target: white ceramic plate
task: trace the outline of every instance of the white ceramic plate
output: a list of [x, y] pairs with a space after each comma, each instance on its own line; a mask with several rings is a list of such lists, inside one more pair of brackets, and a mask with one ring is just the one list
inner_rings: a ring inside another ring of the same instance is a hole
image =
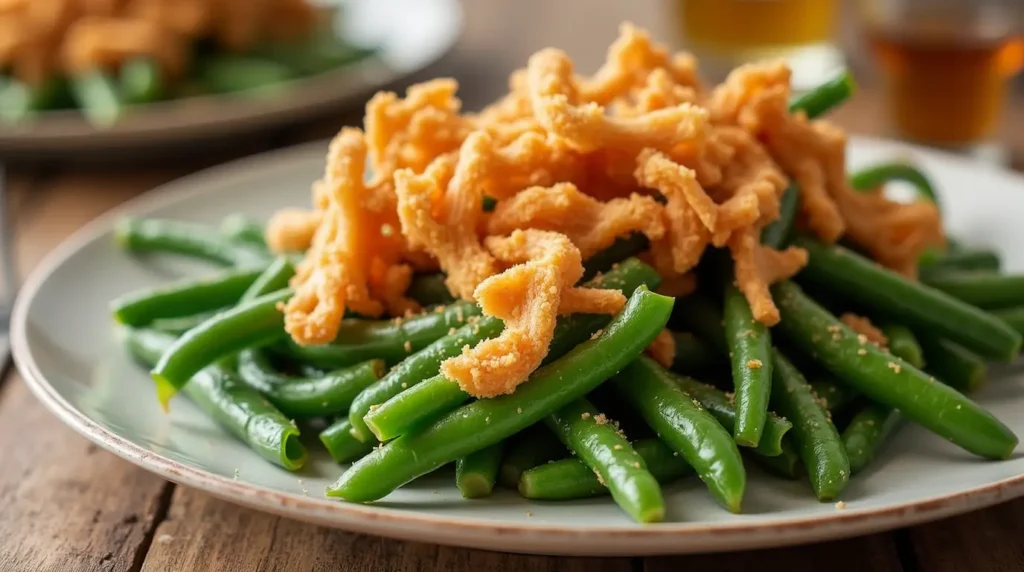
[[[462, 500], [449, 474], [436, 474], [419, 480], [374, 505], [362, 506], [325, 499], [323, 489], [343, 471], [323, 453], [315, 453], [305, 471], [295, 475], [266, 463], [203, 416], [183, 398], [175, 401], [170, 415], [161, 414], [149, 377], [130, 362], [112, 336], [107, 304], [114, 296], [198, 270], [171, 260], [139, 261], [116, 249], [110, 232], [115, 218], [126, 212], [214, 223], [225, 214], [239, 210], [256, 217], [266, 217], [279, 207], [308, 204], [309, 183], [321, 172], [325, 145], [318, 143], [248, 159], [178, 181], [137, 200], [83, 228], [47, 258], [28, 281], [13, 313], [13, 348], [18, 367], [39, 399], [69, 426], [106, 449], [161, 476], [256, 509], [354, 531], [430, 542], [511, 551], [559, 554], [630, 555], [730, 550], [808, 542], [899, 527], [986, 506], [1024, 493], [1024, 457], [1018, 454], [1006, 462], [983, 462], [918, 427], [905, 426], [869, 471], [853, 479], [843, 497], [845, 509], [816, 502], [806, 483], [784, 481], [752, 471], [743, 515], [731, 515], [716, 505], [699, 481], [692, 479], [665, 487], [668, 523], [642, 526], [633, 523], [607, 498], [555, 503], [529, 502], [507, 490], [484, 500]], [[1024, 227], [1018, 219], [1024, 211], [1024, 178], [955, 157], [876, 140], [854, 139], [851, 145], [853, 166], [905, 154], [917, 159], [939, 184], [954, 234], [975, 244], [998, 246], [1009, 270], [1024, 271]], [[995, 374], [978, 399], [1020, 434], [1024, 434], [1024, 376], [1007, 368]]]
[[39, 154], [91, 151], [130, 150], [143, 146], [163, 146], [275, 126], [313, 116], [326, 110], [355, 102], [383, 86], [416, 72], [436, 61], [452, 47], [459, 36], [462, 20], [461, 6], [457, 0], [329, 0], [323, 4], [342, 4], [344, 11], [336, 26], [340, 36], [356, 45], [380, 48], [375, 56], [323, 74], [293, 81], [272, 97], [256, 97], [244, 95], [208, 95], [138, 106], [130, 109], [118, 124], [108, 129], [95, 129], [76, 111], [46, 112], [35, 121], [18, 128], [0, 127], [0, 153]]

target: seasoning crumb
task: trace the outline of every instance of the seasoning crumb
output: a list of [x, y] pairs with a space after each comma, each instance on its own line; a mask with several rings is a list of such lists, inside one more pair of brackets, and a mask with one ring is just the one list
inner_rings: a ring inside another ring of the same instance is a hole
[[522, 407], [517, 407], [517, 414], [522, 414], [523, 411]]
[[612, 447], [616, 450], [622, 450], [623, 448], [621, 444], [617, 444]]
[[595, 415], [594, 416], [594, 420], [598, 425], [602, 425], [606, 423], [607, 423], [607, 418], [604, 414], [600, 413]]
[[370, 405], [369, 408], [370, 411], [375, 411], [378, 407], [379, 409], [379, 404], [372, 404], [374, 405]]
[[527, 517], [532, 517], [533, 515], [532, 511], [527, 510], [525, 513]]
[[859, 354], [857, 355], [863, 356], [867, 355], [867, 350], [863, 348], [860, 348], [857, 353]]
[[846, 503], [843, 501], [839, 501], [835, 503], [835, 508], [838, 510], [842, 510], [846, 507]]
[[434, 312], [439, 314], [444, 312], [444, 306], [443, 306], [440, 305], [435, 308]]
[[603, 333], [603, 329], [599, 329], [593, 333], [590, 338], [592, 340], [596, 339]]
[[583, 419], [585, 420], [590, 418], [591, 416], [592, 415], [588, 412], [583, 412], [581, 415], [581, 419]]
[[407, 389], [408, 387], [408, 383], [403, 381], [401, 385], [402, 389]]
[[454, 327], [451, 327], [448, 331], [448, 335], [452, 335], [458, 330]]
[[748, 360], [746, 364], [748, 368], [753, 369], [758, 369], [762, 368], [763, 364], [762, 360], [756, 359]]
[[900, 373], [902, 369], [900, 365], [894, 362], [889, 362], [887, 365], [888, 368], [892, 370], [896, 373]]
[[632, 465], [634, 468], [639, 469], [640, 467], [640, 463], [638, 462], [634, 462]]
[[403, 346], [406, 352], [411, 352], [412, 350], [412, 345], [410, 340], [406, 340]]
[[867, 336], [863, 334], [857, 334], [857, 339], [860, 344], [865, 344], [868, 340]]

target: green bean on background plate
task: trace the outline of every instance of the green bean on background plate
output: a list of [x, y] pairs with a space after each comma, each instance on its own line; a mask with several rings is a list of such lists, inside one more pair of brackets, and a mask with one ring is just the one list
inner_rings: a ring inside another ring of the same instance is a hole
[[964, 271], [983, 271], [998, 272], [1001, 267], [1001, 259], [996, 251], [984, 249], [971, 249], [969, 250], [951, 250], [947, 252], [926, 251], [919, 260], [919, 272], [924, 275], [933, 272], [942, 272], [955, 270]]
[[710, 493], [730, 512], [739, 513], [746, 487], [746, 472], [737, 446], [732, 436], [698, 401], [683, 391], [670, 373], [648, 357], [641, 356], [612, 379], [611, 383], [620, 396], [639, 412], [650, 426], [667, 445], [682, 456], [706, 485]]
[[225, 311], [230, 307], [223, 307], [215, 310], [176, 318], [160, 318], [145, 324], [145, 328], [177, 336], [181, 335], [204, 322], [210, 319], [220, 312]]
[[858, 170], [849, 176], [850, 184], [855, 190], [862, 191], [871, 190], [892, 181], [902, 181], [912, 184], [915, 188], [919, 196], [937, 204], [939, 203], [938, 196], [930, 180], [921, 170], [911, 164], [899, 162], [886, 162]]
[[820, 288], [833, 291], [875, 312], [882, 313], [916, 330], [922, 329], [956, 342], [984, 357], [1007, 362], [1015, 357], [1021, 349], [1021, 335], [996, 317], [938, 290], [909, 280], [841, 246], [827, 246], [811, 239], [798, 237], [794, 244], [808, 250], [809, 262], [797, 277]]
[[545, 422], [555, 435], [589, 468], [599, 476], [599, 481], [608, 487], [615, 502], [636, 521], [645, 523], [658, 522], [664, 519], [665, 508], [661, 489], [656, 479], [647, 469], [643, 460], [623, 434], [585, 398], [578, 398], [550, 415]]
[[457, 487], [464, 498], [482, 498], [490, 495], [495, 485], [504, 449], [504, 442], [500, 442], [457, 459], [455, 466]]
[[267, 250], [264, 225], [240, 213], [231, 213], [222, 219], [218, 227], [220, 234], [234, 242], [252, 247], [262, 251]]
[[774, 329], [795, 347], [816, 360], [838, 378], [874, 401], [899, 410], [906, 417], [982, 458], [1006, 459], [1016, 447], [1018, 439], [1009, 428], [974, 402], [899, 358], [885, 352], [858, 335], [804, 294], [795, 283], [785, 281], [772, 287], [773, 296], [783, 318]]
[[[299, 432], [294, 423], [267, 401], [264, 397], [241, 381], [226, 366], [215, 364], [196, 372], [183, 391], [195, 404], [215, 421], [267, 460], [289, 470], [299, 470], [307, 460], [307, 453], [299, 438]], [[174, 336], [150, 330], [125, 328], [122, 332], [129, 354], [142, 364], [151, 368], [167, 352], [174, 342]]]
[[[538, 465], [523, 472], [519, 478], [518, 489], [523, 498], [539, 500], [567, 500], [606, 495], [611, 491], [593, 471], [578, 458], [568, 458]], [[650, 473], [659, 483], [663, 484], [693, 474], [693, 470], [679, 455], [657, 438], [648, 438], [634, 441], [632, 446]]]
[[555, 461], [566, 458], [569, 454], [568, 450], [542, 422], [525, 429], [508, 439], [505, 454], [502, 460], [499, 472], [498, 481], [504, 488], [516, 489], [519, 485], [521, 475], [528, 470]]
[[183, 279], [172, 283], [131, 292], [114, 299], [110, 304], [111, 312], [118, 323], [133, 326], [143, 326], [160, 319], [183, 318], [233, 305], [238, 302], [246, 291], [262, 274], [264, 268], [254, 267], [253, 268], [228, 270], [213, 276]]
[[1021, 333], [1024, 334], [1024, 305], [1016, 307], [991, 311], [994, 315], [1006, 323], [1012, 328]]
[[126, 104], [135, 104], [151, 102], [160, 99], [164, 94], [164, 87], [161, 69], [159, 63], [150, 58], [144, 57], [129, 59], [121, 65], [118, 77], [118, 88], [122, 101]]
[[[437, 418], [470, 398], [469, 394], [462, 390], [458, 383], [439, 375], [393, 396], [368, 413], [363, 420], [378, 439], [384, 441], [397, 437], [407, 430], [425, 421]], [[553, 338], [543, 364], [549, 363], [565, 354], [588, 338], [611, 320], [610, 316], [577, 314], [558, 318]], [[587, 287], [619, 290], [628, 295], [642, 285], [655, 289], [660, 280], [658, 274], [649, 266], [636, 259], [629, 259], [618, 265], [606, 274], [600, 275], [585, 283]]]
[[104, 71], [96, 69], [79, 74], [70, 79], [70, 90], [78, 107], [87, 120], [97, 127], [108, 127], [117, 122], [124, 112], [120, 91], [113, 78]]
[[791, 113], [803, 111], [810, 120], [825, 113], [850, 97], [857, 89], [856, 83], [849, 71], [845, 69], [834, 77], [792, 100], [789, 107]]
[[598, 336], [582, 343], [560, 359], [538, 369], [513, 394], [474, 401], [446, 414], [434, 422], [412, 434], [407, 434], [385, 444], [357, 462], [326, 490], [329, 496], [356, 502], [369, 502], [383, 497], [409, 481], [468, 454], [494, 444], [537, 422], [574, 399], [581, 397], [606, 380], [639, 355], [664, 327], [671, 312], [673, 299], [655, 294], [641, 286], [628, 300], [625, 307]]

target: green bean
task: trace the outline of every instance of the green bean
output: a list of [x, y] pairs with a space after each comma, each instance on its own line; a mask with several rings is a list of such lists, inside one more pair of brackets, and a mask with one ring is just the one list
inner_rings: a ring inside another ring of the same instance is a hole
[[350, 424], [346, 418], [339, 418], [325, 429], [319, 433], [319, 439], [323, 444], [334, 461], [339, 464], [351, 462], [369, 453], [375, 447], [373, 443], [361, 441], [352, 436]]
[[809, 252], [809, 263], [800, 274], [801, 278], [824, 289], [833, 291], [871, 310], [885, 314], [915, 329], [923, 329], [956, 342], [984, 357], [1007, 361], [1015, 358], [1021, 347], [1021, 335], [997, 318], [935, 289], [908, 280], [843, 247], [823, 245], [819, 242], [799, 237], [795, 243]]
[[204, 259], [224, 266], [239, 265], [265, 265], [265, 260], [249, 251], [239, 247], [205, 226], [180, 221], [157, 219], [140, 219], [125, 217], [117, 223], [114, 233], [117, 243], [126, 250], [138, 253], [166, 252]]
[[241, 296], [239, 303], [247, 303], [261, 296], [287, 288], [291, 279], [295, 274], [295, 266], [285, 257], [277, 257], [266, 268], [252, 283]]
[[524, 430], [514, 436], [508, 441], [506, 453], [501, 463], [498, 480], [501, 485], [507, 488], [516, 489], [519, 485], [521, 475], [526, 471], [550, 462], [565, 458], [569, 453], [565, 446], [545, 427], [543, 423], [539, 423]]
[[119, 120], [123, 113], [123, 106], [118, 89], [113, 79], [102, 70], [94, 70], [71, 78], [70, 85], [71, 92], [79, 108], [87, 120], [95, 126], [103, 128], [112, 126]]
[[160, 99], [164, 91], [162, 73], [159, 65], [154, 59], [146, 57], [130, 59], [122, 64], [119, 75], [119, 93], [124, 103], [129, 104], [147, 103]]
[[860, 170], [850, 175], [850, 183], [855, 190], [862, 191], [871, 190], [891, 181], [898, 180], [907, 182], [913, 185], [921, 197], [938, 204], [939, 200], [933, 186], [926, 175], [915, 166], [904, 163], [883, 163]]
[[721, 356], [728, 357], [730, 349], [727, 343], [723, 317], [720, 311], [704, 294], [694, 294], [677, 300], [672, 319], [674, 323], [695, 334], [702, 340], [710, 345], [713, 350]]
[[[308, 454], [299, 439], [299, 432], [293, 423], [258, 393], [235, 378], [228, 368], [215, 364], [197, 371], [189, 383], [183, 388], [183, 392], [210, 417], [264, 458], [289, 470], [297, 470], [303, 466]], [[153, 367], [172, 347], [175, 337], [154, 331], [126, 328], [125, 340], [129, 353], [146, 367]]]
[[649, 358], [640, 357], [612, 378], [611, 382], [619, 395], [641, 414], [647, 423], [669, 447], [678, 452], [704, 482], [711, 494], [731, 512], [739, 514], [746, 485], [746, 474], [739, 451], [732, 437], [700, 403], [681, 389], [672, 375]]
[[806, 354], [811, 355], [837, 377], [874, 401], [899, 410], [903, 415], [963, 448], [980, 456], [999, 459], [1008, 457], [1016, 446], [1018, 440], [1011, 430], [978, 405], [955, 390], [934, 380], [902, 359], [884, 352], [874, 344], [862, 343], [856, 334], [804, 294], [794, 283], [786, 281], [773, 286], [773, 297], [783, 317], [776, 328], [789, 342]]
[[[463, 391], [455, 381], [438, 376], [429, 381], [412, 387], [397, 395], [393, 396], [365, 417], [364, 421], [377, 438], [383, 441], [390, 440], [425, 420], [436, 418], [469, 399], [469, 394]], [[559, 318], [548, 353], [543, 363], [546, 364], [564, 355], [610, 321], [611, 316], [578, 314]], [[617, 289], [629, 294], [642, 284], [655, 288], [659, 277], [653, 269], [634, 258], [620, 264], [608, 273], [592, 279], [586, 285], [593, 288]]]
[[809, 479], [818, 499], [822, 502], [837, 497], [846, 487], [850, 474], [850, 463], [839, 435], [828, 414], [800, 372], [777, 350], [773, 350], [773, 358], [775, 366], [773, 371], [772, 406], [793, 423], [793, 437], [802, 462], [807, 469]]
[[[711, 413], [726, 430], [730, 432], [734, 430], [736, 413], [730, 397], [719, 389], [685, 376], [674, 375], [673, 379], [685, 393], [698, 401], [707, 411]], [[780, 454], [782, 450], [782, 443], [787, 432], [792, 428], [792, 424], [787, 420], [771, 413], [767, 416], [761, 439], [757, 447], [750, 450], [759, 456], [774, 456]]]
[[851, 473], [856, 474], [862, 471], [875, 457], [880, 447], [899, 422], [900, 418], [899, 414], [887, 406], [875, 403], [869, 403], [852, 417], [849, 423], [842, 433], [843, 444], [849, 459]]
[[970, 305], [985, 309], [1000, 309], [1024, 304], [1024, 275], [1004, 275], [981, 271], [965, 272], [955, 271], [923, 272], [920, 277], [921, 282], [928, 285]]
[[688, 332], [671, 332], [675, 343], [675, 352], [672, 369], [685, 374], [695, 374], [715, 369], [724, 362], [717, 353], [712, 350], [705, 342], [692, 333]]
[[199, 69], [199, 78], [208, 90], [215, 93], [226, 93], [249, 92], [261, 94], [268, 94], [278, 93], [283, 84], [297, 76], [288, 66], [269, 60], [237, 55], [219, 54], [206, 57]]
[[178, 338], [153, 369], [151, 374], [157, 386], [157, 393], [162, 407], [166, 410], [170, 400], [197, 372], [219, 360], [233, 355], [247, 348], [257, 348], [277, 340], [285, 335], [283, 316], [277, 306], [291, 297], [292, 290], [283, 290], [263, 296], [219, 314]]
[[641, 286], [629, 299], [625, 307], [598, 336], [580, 344], [562, 358], [539, 369], [512, 394], [474, 401], [446, 414], [428, 426], [387, 443], [360, 460], [327, 489], [327, 495], [357, 502], [367, 502], [381, 498], [407, 482], [472, 452], [494, 444], [537, 422], [574, 399], [582, 397], [638, 356], [664, 327], [671, 312], [672, 299], [652, 293]]
[[772, 381], [771, 338], [768, 329], [754, 318], [747, 300], [734, 283], [725, 288], [723, 315], [734, 383], [735, 425], [733, 433], [737, 444], [746, 447], [757, 447], [766, 421]]
[[858, 396], [857, 392], [847, 386], [830, 379], [820, 379], [810, 383], [812, 390], [817, 397], [824, 402], [823, 404], [830, 414], [836, 413], [854, 401]]
[[399, 363], [410, 355], [423, 349], [433, 342], [450, 334], [452, 329], [465, 325], [468, 319], [480, 314], [480, 307], [471, 302], [459, 301], [446, 307], [408, 318], [398, 318], [390, 320], [373, 320], [347, 319], [343, 321], [334, 342], [318, 345], [299, 345], [289, 338], [284, 341], [282, 352], [294, 360], [328, 369], [342, 367], [370, 359], [379, 358], [391, 365]]
[[503, 323], [498, 319], [486, 317], [473, 324], [469, 324], [451, 334], [440, 338], [422, 350], [413, 354], [395, 366], [377, 383], [370, 386], [355, 398], [349, 410], [349, 418], [354, 436], [363, 441], [371, 441], [373, 435], [365, 420], [369, 412], [401, 393], [435, 375], [444, 360], [460, 354], [463, 347], [475, 345], [479, 341], [497, 336], [503, 329]]
[[1016, 307], [1008, 308], [992, 311], [995, 316], [1002, 320], [1015, 330], [1024, 335], [1024, 306], [1020, 306]]
[[53, 108], [60, 104], [66, 94], [67, 86], [63, 78], [55, 77], [49, 79], [37, 86], [30, 86], [17, 79], [8, 77], [4, 81], [0, 90], [0, 121], [8, 124], [15, 125], [26, 121], [39, 111]]
[[149, 288], [128, 293], [113, 300], [109, 305], [117, 323], [133, 326], [143, 326], [160, 319], [183, 318], [210, 311], [235, 304], [249, 287], [260, 275], [263, 269], [257, 268], [230, 270], [212, 277], [205, 277], [198, 279], [186, 279], [153, 288]]
[[1001, 267], [1001, 261], [999, 255], [993, 250], [962, 250], [960, 251], [951, 251], [934, 255], [923, 255], [919, 260], [919, 272], [923, 275], [933, 272], [943, 272], [952, 270], [965, 271], [985, 271], [998, 272]]
[[182, 335], [188, 331], [213, 317], [218, 313], [227, 309], [226, 307], [211, 311], [175, 318], [160, 318], [146, 324], [146, 328], [167, 334], [178, 336]]
[[799, 188], [795, 184], [791, 184], [783, 193], [780, 199], [780, 216], [765, 227], [761, 233], [761, 242], [766, 246], [778, 249], [783, 248], [789, 241], [795, 222], [800, 200]]
[[445, 283], [445, 276], [440, 273], [433, 274], [415, 275], [406, 294], [411, 298], [425, 307], [433, 305], [448, 304], [455, 302], [456, 298], [450, 293]]
[[219, 231], [221, 235], [236, 243], [249, 246], [255, 248], [260, 251], [266, 251], [268, 248], [265, 240], [264, 227], [261, 223], [250, 219], [245, 215], [238, 213], [233, 213], [224, 217], [219, 225]]
[[490, 495], [494, 487], [503, 452], [503, 441], [495, 444], [456, 460], [456, 484], [464, 498], [482, 498]]
[[887, 323], [880, 324], [880, 329], [887, 339], [887, 345], [890, 353], [903, 359], [918, 369], [923, 368], [925, 363], [922, 349], [912, 331], [905, 326], [897, 324]]
[[984, 360], [960, 346], [956, 344], [921, 331], [917, 337], [923, 352], [927, 372], [935, 376], [938, 380], [962, 393], [969, 393], [981, 387], [985, 383], [987, 376], [987, 366]]
[[276, 370], [261, 350], [249, 348], [239, 353], [237, 367], [242, 380], [265, 395], [277, 408], [293, 419], [327, 416], [347, 412], [352, 400], [364, 389], [379, 379], [386, 369], [382, 360], [371, 360], [315, 377], [294, 377], [282, 374]]
[[851, 96], [855, 92], [857, 85], [848, 70], [844, 70], [833, 78], [792, 101], [790, 105], [790, 112], [804, 111], [809, 119], [818, 117], [830, 110]]
[[789, 479], [796, 479], [800, 476], [802, 465], [801, 466], [800, 456], [792, 439], [784, 439], [781, 444], [781, 454], [769, 457], [756, 455], [751, 455], [750, 458], [761, 467], [774, 475]]
[[607, 272], [613, 268], [615, 264], [641, 253], [649, 248], [649, 241], [646, 236], [639, 233], [635, 233], [628, 236], [617, 238], [613, 244], [607, 248], [598, 252], [585, 261], [582, 281], [587, 281], [601, 273]]
[[[609, 494], [609, 489], [595, 473], [582, 461], [576, 458], [569, 458], [534, 467], [522, 473], [518, 485], [519, 493], [525, 498], [537, 500], [566, 500], [592, 497]], [[687, 475], [693, 474], [693, 470], [679, 455], [658, 439], [643, 439], [633, 442], [632, 446], [649, 472], [660, 483], [666, 483]]]
[[582, 462], [599, 476], [601, 482], [608, 487], [615, 502], [636, 521], [644, 523], [659, 522], [664, 518], [665, 507], [660, 487], [656, 479], [647, 469], [643, 460], [621, 433], [585, 398], [578, 398], [546, 418], [545, 423], [552, 431]]

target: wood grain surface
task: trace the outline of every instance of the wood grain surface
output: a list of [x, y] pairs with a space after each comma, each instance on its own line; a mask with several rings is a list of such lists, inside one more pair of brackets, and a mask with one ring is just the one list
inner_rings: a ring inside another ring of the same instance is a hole
[[[674, 570], [735, 571], [784, 569], [790, 571], [1024, 571], [1024, 500], [902, 531], [809, 546], [728, 554], [640, 559], [592, 559], [536, 557], [443, 547], [361, 536], [292, 521], [231, 505], [194, 490], [169, 484], [94, 446], [65, 427], [34, 399], [13, 369], [0, 382], [0, 546], [0, 572], [157, 571], [224, 572], [277, 571], [493, 571], [666, 572]], [[454, 53], [429, 73], [453, 75], [461, 80], [466, 108], [476, 108], [505, 89], [505, 77], [535, 49], [551, 44], [566, 48], [584, 72], [597, 68], [620, 20], [631, 19], [662, 36], [672, 32], [662, 13], [668, 2], [623, 2], [619, 0], [525, 1], [477, 0], [467, 3], [464, 36]], [[8, 178], [8, 206], [15, 222], [18, 268], [22, 277], [66, 236], [102, 212], [165, 181], [240, 155], [331, 135], [342, 123], [358, 122], [358, 112], [348, 112], [252, 140], [245, 145], [169, 164], [87, 168], [53, 165], [14, 166]], [[856, 133], [885, 133], [879, 93], [868, 86], [835, 117]], [[1024, 145], [1022, 105], [1012, 107], [1002, 137], [1019, 161]]]

